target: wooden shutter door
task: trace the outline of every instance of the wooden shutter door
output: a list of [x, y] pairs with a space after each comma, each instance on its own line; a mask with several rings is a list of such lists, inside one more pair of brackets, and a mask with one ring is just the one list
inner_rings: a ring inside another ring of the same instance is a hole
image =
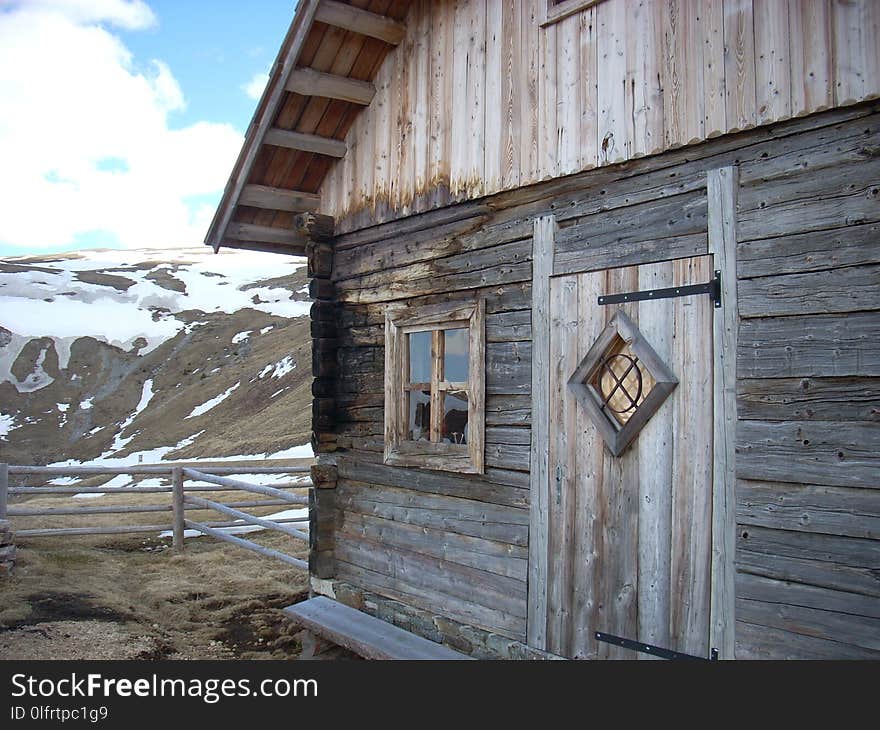
[[[713, 305], [707, 294], [603, 306], [596, 301], [602, 295], [705, 283], [713, 277], [712, 256], [699, 257], [557, 277], [550, 280], [550, 386], [547, 601], [547, 649], [572, 658], [645, 658], [640, 654], [594, 639], [598, 631], [705, 658], [709, 649], [713, 442]], [[568, 381], [616, 312], [622, 310], [678, 380], [677, 385], [620, 457], [612, 455], [590, 415], [574, 395]]]

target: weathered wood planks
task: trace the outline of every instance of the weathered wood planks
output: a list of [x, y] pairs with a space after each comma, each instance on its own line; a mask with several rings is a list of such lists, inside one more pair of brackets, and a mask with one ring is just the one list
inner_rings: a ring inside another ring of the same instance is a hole
[[[352, 214], [347, 225], [357, 226], [363, 210], [379, 213], [382, 220], [464, 199], [471, 199], [545, 179], [627, 160], [877, 96], [880, 91], [880, 63], [877, 59], [877, 6], [870, 0], [839, 2], [835, 0], [669, 0], [607, 0], [585, 3], [541, 26], [547, 0], [462, 0], [446, 3], [412, 3], [406, 22], [406, 40], [386, 58], [380, 77], [403, 67], [418, 92], [401, 95], [397, 87], [378, 83], [375, 103], [363, 113], [367, 127], [376, 127], [376, 155], [382, 155], [383, 172], [371, 187], [358, 184], [366, 170], [351, 171], [342, 163], [331, 169], [324, 182], [324, 193], [336, 217]], [[416, 138], [431, 162], [429, 175], [408, 174], [411, 155], [384, 157], [402, 138], [409, 147]]]

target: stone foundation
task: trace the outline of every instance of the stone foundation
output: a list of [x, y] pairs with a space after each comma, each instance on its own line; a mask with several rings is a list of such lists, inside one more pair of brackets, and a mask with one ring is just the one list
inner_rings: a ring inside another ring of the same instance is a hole
[[9, 576], [13, 573], [15, 565], [16, 549], [13, 540], [13, 534], [11, 525], [8, 520], [0, 520], [0, 578]]
[[312, 593], [324, 595], [425, 638], [445, 645], [455, 650], [481, 660], [539, 660], [562, 659], [558, 656], [532, 648], [511, 638], [459, 623], [446, 617], [393, 600], [340, 581], [319, 579], [312, 577], [311, 582]]

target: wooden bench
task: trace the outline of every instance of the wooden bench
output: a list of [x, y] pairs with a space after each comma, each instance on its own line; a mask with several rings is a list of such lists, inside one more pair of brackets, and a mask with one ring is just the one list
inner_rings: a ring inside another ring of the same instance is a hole
[[[340, 603], [323, 596], [317, 596], [282, 609], [295, 623], [314, 635], [328, 640], [332, 643], [350, 650], [367, 659], [392, 660], [468, 660], [472, 658]], [[305, 647], [304, 658], [312, 658], [308, 655], [313, 647]]]

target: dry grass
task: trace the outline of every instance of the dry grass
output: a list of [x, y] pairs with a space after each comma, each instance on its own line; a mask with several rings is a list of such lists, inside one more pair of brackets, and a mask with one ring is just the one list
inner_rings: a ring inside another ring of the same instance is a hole
[[[306, 572], [208, 537], [188, 538], [183, 554], [174, 553], [169, 540], [148, 533], [140, 535], [19, 538], [16, 575], [3, 581], [0, 597], [0, 659], [51, 658], [294, 658], [300, 649], [293, 627], [279, 609], [305, 597], [308, 583]], [[62, 526], [171, 523], [171, 511], [158, 513], [14, 518], [15, 529]], [[15, 500], [12, 506], [104, 506], [120, 504], [169, 504], [170, 494], [130, 495], [122, 493], [91, 500], [67, 499], [50, 496]], [[307, 560], [308, 546], [281, 533], [263, 531], [243, 536], [269, 547]], [[203, 496], [224, 502], [255, 498], [240, 492], [199, 493]], [[193, 520], [227, 519], [220, 514], [193, 511]], [[254, 514], [266, 514], [284, 507], [249, 509]]]

